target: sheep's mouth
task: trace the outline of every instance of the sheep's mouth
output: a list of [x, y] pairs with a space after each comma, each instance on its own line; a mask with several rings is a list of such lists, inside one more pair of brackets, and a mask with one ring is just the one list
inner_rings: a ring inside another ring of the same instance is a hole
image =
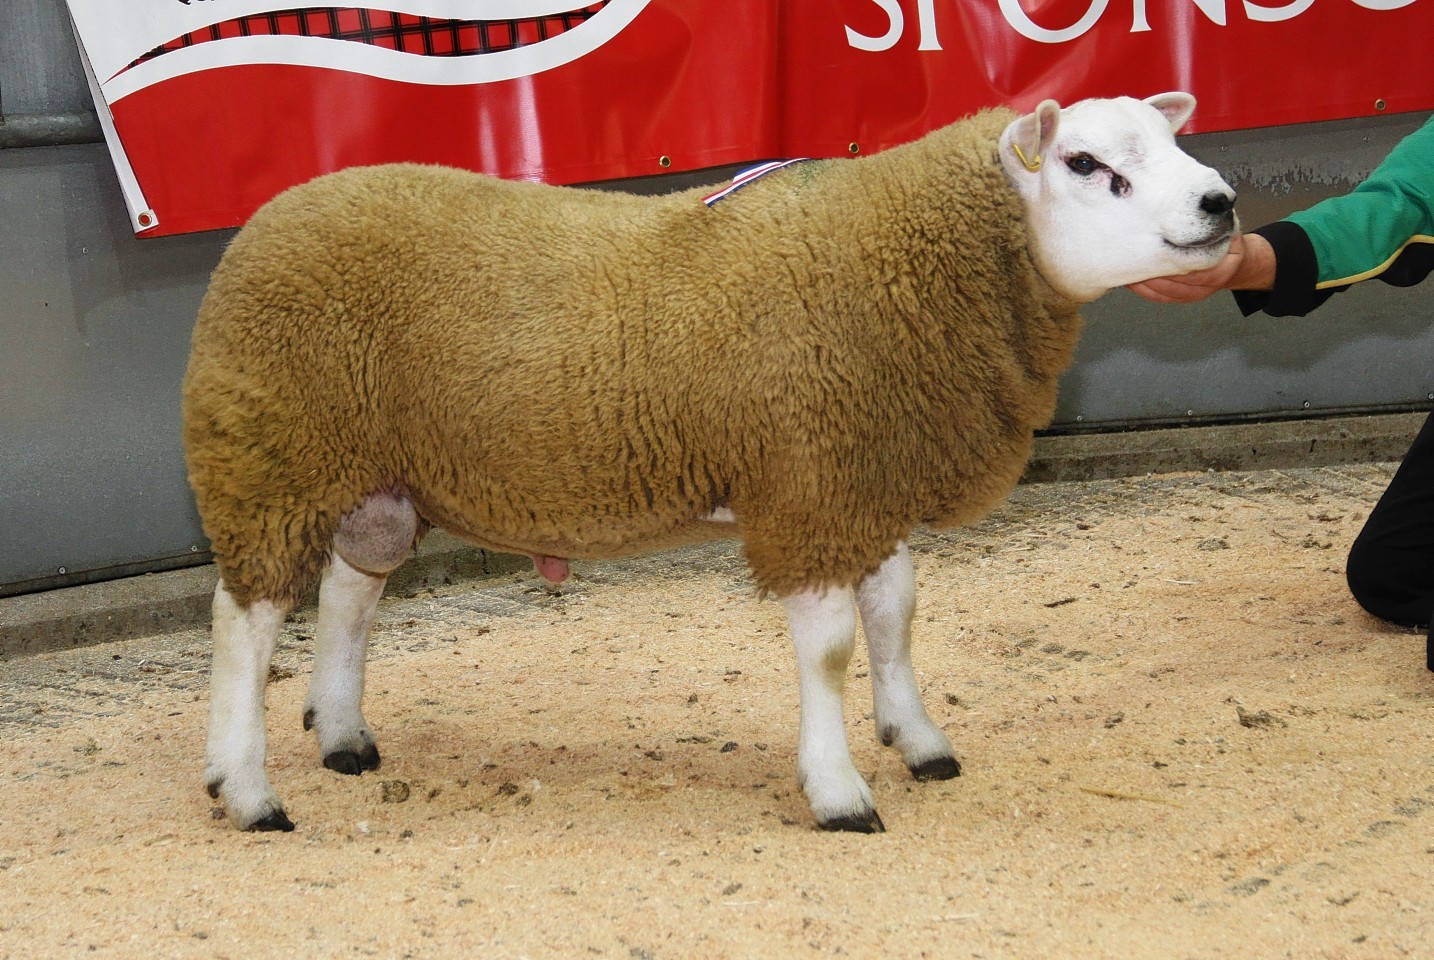
[[1207, 238], [1187, 243], [1177, 242], [1163, 237], [1163, 242], [1168, 246], [1177, 250], [1192, 252], [1207, 252], [1229, 242], [1234, 237], [1234, 229], [1228, 229], [1219, 232]]

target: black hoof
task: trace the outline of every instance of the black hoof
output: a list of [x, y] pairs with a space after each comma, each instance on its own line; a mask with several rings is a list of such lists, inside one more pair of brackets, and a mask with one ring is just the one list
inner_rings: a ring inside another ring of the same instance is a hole
[[247, 830], [257, 832], [267, 832], [271, 831], [284, 832], [292, 832], [295, 828], [293, 824], [282, 809], [277, 809], [247, 827]]
[[323, 765], [327, 768], [346, 775], [359, 775], [366, 770], [377, 770], [381, 762], [380, 756], [375, 746], [368, 745], [359, 754], [351, 751], [336, 751], [323, 757]]
[[866, 815], [860, 815], [844, 817], [822, 822], [818, 825], [824, 830], [870, 834], [885, 832], [884, 824], [876, 810], [872, 810]]
[[940, 757], [921, 763], [909, 769], [916, 781], [934, 781], [951, 779], [960, 775], [961, 771], [959, 762], [950, 757]]

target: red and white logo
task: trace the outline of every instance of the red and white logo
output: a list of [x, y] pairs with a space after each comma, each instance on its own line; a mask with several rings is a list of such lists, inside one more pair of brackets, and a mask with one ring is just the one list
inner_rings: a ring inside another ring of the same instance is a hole
[[276, 9], [273, 0], [148, 0], [119, 4], [106, 0], [70, 0], [77, 22], [84, 23], [83, 40], [105, 98], [111, 105], [150, 85], [201, 71], [236, 65], [277, 64], [342, 70], [394, 81], [433, 85], [473, 85], [530, 76], [570, 63], [610, 41], [636, 18], [650, 0], [607, 0], [574, 7], [573, 0], [401, 0], [362, 7], [313, 7]]

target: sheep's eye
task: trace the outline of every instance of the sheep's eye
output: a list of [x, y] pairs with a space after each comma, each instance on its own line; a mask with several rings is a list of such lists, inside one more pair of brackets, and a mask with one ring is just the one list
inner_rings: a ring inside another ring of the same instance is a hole
[[1098, 170], [1102, 165], [1092, 155], [1081, 153], [1072, 156], [1067, 160], [1067, 164], [1070, 169], [1081, 176], [1089, 176]]

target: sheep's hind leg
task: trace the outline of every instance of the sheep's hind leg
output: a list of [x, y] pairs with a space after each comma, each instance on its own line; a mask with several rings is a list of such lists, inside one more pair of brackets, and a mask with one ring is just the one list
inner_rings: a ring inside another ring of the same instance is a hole
[[881, 566], [858, 585], [856, 595], [868, 648], [872, 680], [876, 727], [882, 743], [898, 748], [909, 770], [917, 780], [944, 780], [957, 776], [961, 771], [948, 738], [931, 720], [921, 700], [911, 659], [911, 626], [915, 604], [915, 578], [909, 551], [904, 542]]
[[797, 655], [800, 680], [800, 722], [798, 740], [798, 778], [822, 829], [872, 833], [885, 830], [876, 810], [870, 789], [852, 763], [845, 735], [842, 700], [845, 672], [855, 644], [855, 615], [849, 591], [834, 589], [796, 593], [783, 599]]
[[264, 771], [266, 744], [264, 701], [270, 661], [287, 609], [263, 599], [244, 607], [237, 605], [221, 580], [216, 589], [213, 605], [213, 648], [210, 709], [205, 778], [210, 797], [221, 799], [231, 821], [242, 830], [289, 831], [294, 829]]
[[341, 521], [330, 563], [321, 580], [314, 666], [303, 715], [304, 729], [314, 729], [325, 768], [352, 775], [379, 768], [380, 758], [373, 735], [362, 713], [366, 655], [374, 617], [389, 572], [398, 566], [412, 549], [418, 526], [417, 516], [408, 500], [397, 493], [373, 494]]

